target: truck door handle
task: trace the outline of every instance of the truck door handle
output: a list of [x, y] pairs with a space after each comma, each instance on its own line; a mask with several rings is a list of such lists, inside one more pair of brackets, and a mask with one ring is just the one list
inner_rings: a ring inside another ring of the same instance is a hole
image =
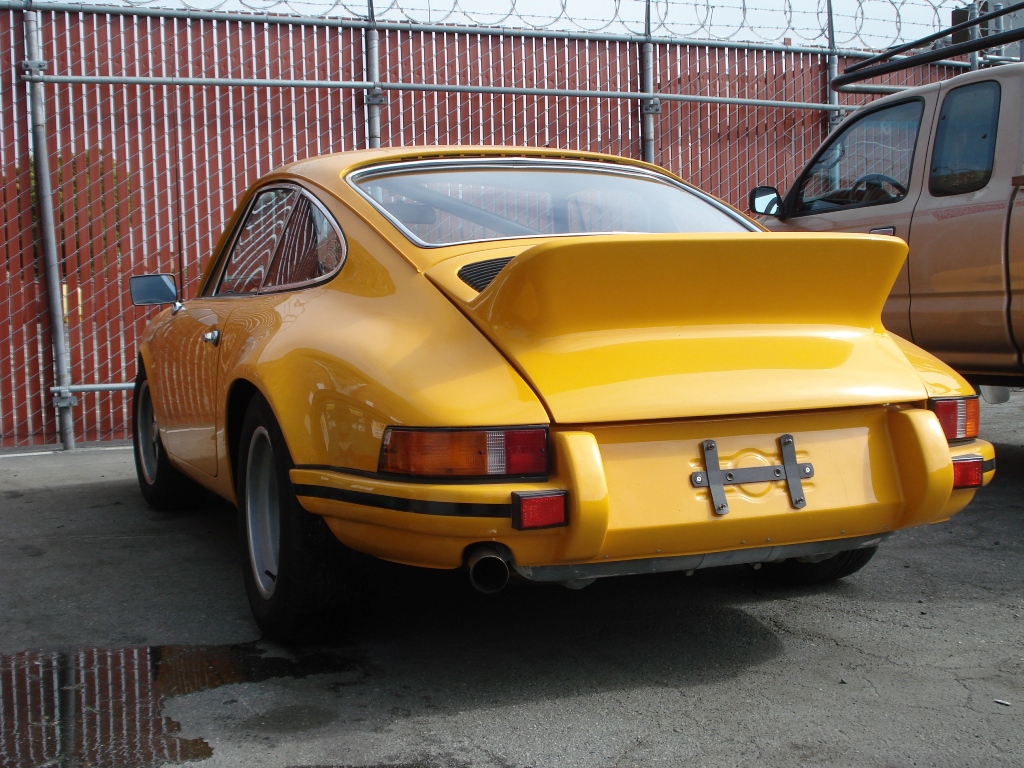
[[894, 236], [895, 232], [895, 228], [891, 226], [887, 227], [882, 227], [869, 230], [869, 234], [883, 235]]
[[212, 344], [213, 346], [217, 346], [219, 342], [220, 334], [220, 330], [212, 330], [207, 332], [202, 335], [202, 339], [204, 342]]

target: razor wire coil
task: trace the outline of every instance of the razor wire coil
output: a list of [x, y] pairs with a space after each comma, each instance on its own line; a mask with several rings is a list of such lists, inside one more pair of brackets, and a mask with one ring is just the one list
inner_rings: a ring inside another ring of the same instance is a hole
[[[185, 9], [199, 11], [240, 12], [320, 18], [350, 18], [427, 25], [454, 25], [549, 31], [646, 35], [647, 0], [367, 0], [360, 2], [353, 0], [116, 0], [85, 0], [85, 4], [120, 5], [132, 7]], [[828, 46], [828, 0], [649, 0], [651, 36], [700, 40]], [[964, 6], [963, 0], [832, 0], [834, 33], [837, 47], [877, 50], [914, 40], [950, 25], [953, 10]]]

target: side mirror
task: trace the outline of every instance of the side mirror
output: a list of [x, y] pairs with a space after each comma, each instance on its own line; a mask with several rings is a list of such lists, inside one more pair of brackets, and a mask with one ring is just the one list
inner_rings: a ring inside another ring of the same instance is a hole
[[177, 290], [174, 276], [169, 274], [152, 274], [154, 275], [133, 276], [129, 278], [129, 285], [132, 303], [137, 306], [143, 306], [176, 303], [177, 299]]
[[782, 201], [777, 189], [769, 186], [756, 186], [749, 194], [748, 204], [751, 211], [756, 214], [761, 215], [777, 216], [781, 213]]

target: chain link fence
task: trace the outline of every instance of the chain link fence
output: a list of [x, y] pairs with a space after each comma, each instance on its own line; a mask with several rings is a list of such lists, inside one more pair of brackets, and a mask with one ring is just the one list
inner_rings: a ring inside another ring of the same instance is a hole
[[[614, 24], [596, 31], [552, 31], [575, 7], [565, 0], [557, 20], [541, 24], [522, 0], [513, 4], [520, 28], [449, 26], [467, 21], [508, 24], [508, 17], [473, 16], [473, 3], [460, 0], [438, 22], [395, 21], [396, 4], [369, 11], [335, 4], [318, 16], [308, 3], [274, 3], [271, 11], [306, 11], [307, 16], [246, 15], [244, 5], [218, 3], [201, 10], [47, 3], [0, 2], [0, 39], [5, 43], [0, 78], [0, 159], [3, 169], [3, 281], [0, 293], [0, 348], [8, 364], [0, 369], [0, 448], [127, 438], [130, 426], [130, 384], [135, 374], [135, 343], [151, 312], [132, 306], [126, 292], [129, 274], [174, 272], [187, 298], [238, 197], [249, 184], [278, 165], [313, 155], [378, 145], [441, 144], [507, 144], [601, 151], [652, 159], [738, 206], [754, 183], [788, 181], [828, 132], [830, 116], [871, 99], [871, 95], [843, 95], [842, 105], [829, 98], [828, 48], [635, 35], [636, 10], [642, 3], [615, 2]], [[41, 150], [47, 159], [54, 218], [52, 248], [60, 302], [53, 322], [46, 287], [46, 250], [38, 173]], [[652, 31], [675, 34], [674, 14], [688, 4], [651, 2]], [[950, 76], [962, 65], [951, 64], [888, 77], [889, 84], [910, 84]], [[62, 375], [51, 329], [56, 326], [66, 340], [66, 375]], [[37, 138], [32, 137], [32, 114], [40, 122]]]

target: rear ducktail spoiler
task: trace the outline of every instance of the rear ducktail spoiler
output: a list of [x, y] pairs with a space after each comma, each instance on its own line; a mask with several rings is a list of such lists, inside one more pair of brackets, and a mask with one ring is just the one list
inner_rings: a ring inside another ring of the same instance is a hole
[[458, 301], [466, 314], [525, 376], [559, 422], [673, 418], [717, 414], [850, 406], [917, 400], [926, 397], [920, 377], [882, 327], [881, 310], [908, 251], [903, 241], [890, 237], [843, 234], [738, 233], [734, 234], [626, 235], [572, 237], [545, 241], [518, 254], [475, 299]]

